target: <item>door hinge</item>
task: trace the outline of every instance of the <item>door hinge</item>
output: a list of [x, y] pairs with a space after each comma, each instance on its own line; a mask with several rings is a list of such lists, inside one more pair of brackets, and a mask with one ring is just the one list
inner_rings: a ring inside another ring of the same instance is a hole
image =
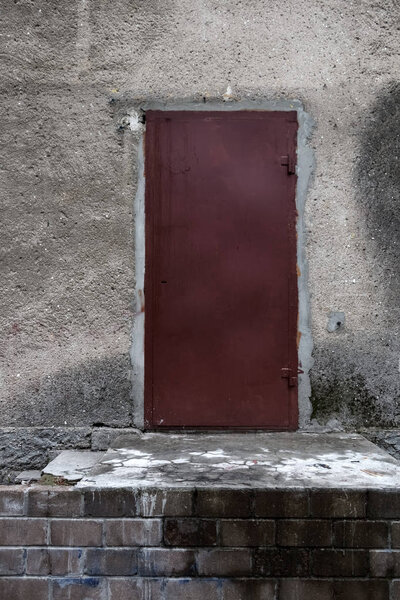
[[287, 379], [289, 387], [293, 387], [297, 386], [297, 382], [298, 380], [297, 375], [293, 375], [293, 371], [290, 367], [286, 367], [281, 369], [281, 378]]
[[289, 175], [297, 173], [296, 172], [296, 160], [294, 156], [292, 155], [284, 155], [286, 156], [281, 156], [281, 166], [286, 166], [287, 168], [287, 172]]

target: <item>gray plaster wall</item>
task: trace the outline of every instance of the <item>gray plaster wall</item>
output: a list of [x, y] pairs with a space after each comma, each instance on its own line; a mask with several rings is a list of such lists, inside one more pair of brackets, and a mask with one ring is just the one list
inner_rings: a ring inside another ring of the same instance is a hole
[[[306, 428], [390, 428], [400, 425], [399, 374], [400, 154], [400, 6], [398, 0], [263, 1], [259, 0], [177, 0], [173, 1], [15, 0], [2, 6], [1, 113], [2, 117], [1, 200], [1, 372], [0, 427], [132, 427], [132, 374], [130, 356], [132, 324], [135, 311], [134, 202], [137, 183], [139, 137], [129, 117], [131, 107], [152, 102], [221, 101], [229, 85], [232, 91], [228, 100], [261, 102], [298, 100], [316, 124], [310, 142], [316, 165], [305, 203], [305, 232], [313, 343], [311, 403], [301, 425]], [[334, 313], [345, 313], [342, 325], [335, 328], [330, 321]]]

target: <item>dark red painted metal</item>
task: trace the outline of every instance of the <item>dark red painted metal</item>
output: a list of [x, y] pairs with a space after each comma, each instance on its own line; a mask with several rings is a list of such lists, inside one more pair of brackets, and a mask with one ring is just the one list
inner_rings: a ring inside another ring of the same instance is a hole
[[145, 420], [147, 428], [295, 429], [297, 425], [297, 305], [295, 176], [294, 171], [297, 125], [296, 112], [232, 111], [226, 112], [148, 111], [146, 115], [145, 173], [146, 177], [145, 376]]

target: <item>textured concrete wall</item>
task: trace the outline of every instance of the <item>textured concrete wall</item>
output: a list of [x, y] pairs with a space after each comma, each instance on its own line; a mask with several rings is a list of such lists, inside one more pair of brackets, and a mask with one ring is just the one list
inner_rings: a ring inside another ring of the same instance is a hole
[[[230, 84], [234, 97], [242, 99], [298, 98], [317, 123], [312, 140], [316, 161], [314, 181], [305, 204], [314, 353], [312, 406], [315, 421], [354, 428], [361, 426], [390, 427], [400, 425], [398, 316], [400, 240], [399, 235], [400, 84], [396, 80], [400, 71], [399, 47], [400, 9], [398, 0], [279, 1], [275, 0], [164, 0], [97, 2], [93, 0], [20, 0], [3, 6], [1, 88], [3, 149], [1, 182], [2, 206], [1, 329], [2, 333], [0, 427], [42, 426], [83, 427], [98, 424], [125, 427], [132, 423], [129, 347], [133, 312], [134, 267], [132, 210], [135, 192], [135, 139], [130, 129], [117, 126], [122, 112], [140, 101], [220, 98]], [[329, 333], [327, 329], [330, 312], [344, 312], [345, 324]]]

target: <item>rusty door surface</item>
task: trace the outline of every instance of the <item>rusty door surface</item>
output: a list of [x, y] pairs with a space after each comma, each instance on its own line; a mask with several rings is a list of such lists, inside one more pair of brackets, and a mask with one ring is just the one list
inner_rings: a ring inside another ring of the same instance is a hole
[[147, 428], [295, 429], [297, 425], [297, 308], [295, 174], [297, 115], [293, 112], [238, 111], [228, 112], [148, 111], [146, 115], [145, 168], [146, 187], [145, 334], [145, 422]]

